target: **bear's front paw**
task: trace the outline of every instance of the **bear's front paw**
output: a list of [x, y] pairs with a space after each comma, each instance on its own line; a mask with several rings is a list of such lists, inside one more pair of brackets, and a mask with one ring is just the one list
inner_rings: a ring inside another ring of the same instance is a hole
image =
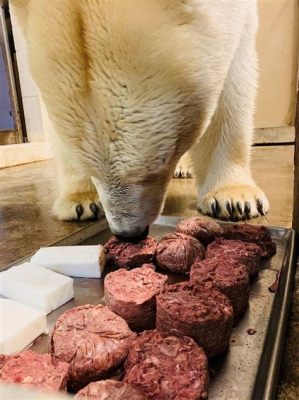
[[201, 213], [216, 218], [235, 221], [245, 219], [253, 218], [268, 213], [269, 209], [269, 203], [266, 196], [260, 188], [254, 185], [243, 185], [226, 185], [205, 194], [198, 199], [198, 208]]
[[53, 208], [53, 212], [56, 217], [61, 220], [76, 220], [97, 219], [104, 215], [104, 213], [97, 194], [88, 192], [79, 193], [67, 194], [61, 195], [55, 202]]
[[176, 166], [175, 172], [173, 174], [173, 178], [193, 178], [192, 167], [188, 154], [186, 154], [182, 156]]

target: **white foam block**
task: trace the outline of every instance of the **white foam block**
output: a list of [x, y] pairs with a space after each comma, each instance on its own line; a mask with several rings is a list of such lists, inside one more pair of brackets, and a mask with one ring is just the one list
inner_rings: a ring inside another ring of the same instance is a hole
[[99, 245], [92, 245], [88, 246], [72, 246], [50, 247], [42, 248], [35, 253], [30, 262], [37, 264], [56, 272], [73, 277], [96, 278], [100, 278], [105, 266], [106, 258], [104, 251], [103, 246]]
[[33, 340], [46, 331], [46, 316], [45, 312], [37, 310], [33, 308], [12, 300], [0, 298], [0, 354], [9, 355], [14, 354], [21, 351], [33, 342]]
[[64, 276], [34, 264], [28, 262], [11, 268], [6, 271], [0, 273], [0, 295], [19, 302], [48, 313], [56, 309], [74, 297], [73, 285], [73, 281], [70, 277]]

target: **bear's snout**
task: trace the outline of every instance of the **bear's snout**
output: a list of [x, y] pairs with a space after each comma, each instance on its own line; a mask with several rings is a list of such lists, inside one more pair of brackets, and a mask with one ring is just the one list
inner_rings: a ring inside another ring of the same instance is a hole
[[149, 231], [149, 227], [148, 225], [145, 229], [141, 228], [136, 228], [129, 230], [117, 231], [113, 231], [112, 229], [112, 233], [119, 239], [123, 241], [134, 242], [138, 242], [145, 239], [148, 235]]

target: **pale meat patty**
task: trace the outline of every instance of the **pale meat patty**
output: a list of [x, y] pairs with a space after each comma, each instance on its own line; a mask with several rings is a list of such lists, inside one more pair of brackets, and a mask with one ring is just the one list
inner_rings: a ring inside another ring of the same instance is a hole
[[156, 295], [160, 293], [164, 285], [167, 280], [167, 276], [155, 272], [153, 264], [145, 264], [140, 268], [136, 268], [129, 271], [125, 269], [120, 269], [110, 273], [105, 277], [104, 284], [105, 297], [106, 305], [114, 312], [126, 320], [131, 329], [139, 331], [153, 328], [155, 323], [156, 309]]
[[55, 360], [48, 354], [38, 354], [31, 350], [28, 350], [12, 356], [0, 356], [0, 382], [2, 383], [19, 385], [25, 388], [32, 389], [36, 389], [55, 392], [66, 390], [68, 376], [69, 364], [65, 362]]
[[69, 376], [69, 382], [68, 386], [70, 390], [77, 390], [92, 381], [111, 377], [123, 363], [128, 353], [128, 350], [135, 335], [128, 326], [126, 321], [111, 311], [108, 307], [101, 305], [84, 305], [68, 310], [58, 318], [50, 337], [50, 353], [59, 360], [70, 363]]

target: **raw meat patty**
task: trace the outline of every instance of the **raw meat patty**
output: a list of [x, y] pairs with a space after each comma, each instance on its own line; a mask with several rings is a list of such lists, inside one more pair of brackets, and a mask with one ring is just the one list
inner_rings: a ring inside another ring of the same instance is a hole
[[126, 383], [113, 380], [105, 380], [103, 381], [93, 382], [88, 385], [77, 393], [75, 397], [76, 400], [139, 400], [146, 400], [146, 397], [134, 387]]
[[211, 242], [217, 237], [222, 235], [223, 231], [219, 224], [213, 221], [199, 217], [195, 217], [190, 219], [182, 220], [177, 224], [176, 231], [182, 233], [195, 237], [197, 239], [205, 245]]
[[203, 284], [193, 284], [189, 282], [183, 282], [166, 287], [161, 294], [157, 296], [157, 328], [161, 333], [166, 334], [185, 335], [193, 338], [205, 351], [210, 358], [225, 351], [228, 347], [233, 325], [233, 309], [228, 297], [215, 288], [211, 282]]
[[234, 260], [226, 257], [222, 259], [214, 258], [209, 259], [193, 264], [190, 273], [190, 281], [193, 283], [210, 281], [223, 293], [229, 298], [234, 310], [234, 317], [240, 316], [246, 309], [248, 305], [250, 287], [249, 286], [249, 277], [246, 266], [240, 264]]
[[168, 336], [164, 337], [157, 331], [146, 331], [139, 336], [130, 350], [125, 366], [125, 382], [129, 383], [139, 388], [146, 396], [149, 400], [202, 400], [207, 398], [208, 383], [209, 379], [208, 374], [208, 365], [206, 356], [204, 352], [191, 338], [185, 337]]
[[104, 247], [104, 250], [107, 256], [107, 261], [108, 265], [113, 265], [119, 268], [123, 268], [128, 269], [132, 268], [139, 267], [146, 263], [151, 263], [154, 259], [157, 243], [155, 239], [150, 237], [136, 243], [122, 241], [117, 238], [113, 236], [109, 240]]
[[165, 236], [161, 239], [157, 246], [156, 253], [156, 261], [159, 267], [176, 273], [189, 273], [191, 266], [195, 261], [204, 259], [205, 251], [204, 247], [198, 240], [191, 236], [176, 232], [177, 233], [172, 233]]
[[20, 353], [14, 356], [2, 356], [0, 364], [0, 382], [8, 384], [15, 384], [20, 385], [23, 387], [48, 391], [53, 391], [66, 390], [66, 387], [68, 375], [69, 364], [52, 359], [51, 355], [47, 354], [38, 354], [31, 350], [28, 350]]
[[58, 318], [51, 334], [50, 343], [51, 354], [61, 361], [65, 361], [70, 363], [69, 377], [69, 387], [71, 390], [80, 388], [92, 381], [102, 379], [111, 376], [123, 362], [127, 355], [129, 346], [135, 335], [129, 328], [126, 322], [103, 305], [84, 305], [68, 310]]
[[265, 226], [261, 226], [244, 223], [245, 224], [236, 224], [228, 225], [223, 228], [223, 237], [227, 239], [240, 240], [245, 242], [256, 243], [261, 249], [261, 254], [262, 258], [268, 258], [276, 254], [276, 244], [272, 240], [270, 233]]
[[122, 269], [109, 273], [105, 278], [104, 285], [106, 305], [114, 312], [126, 320], [131, 329], [136, 330], [141, 330], [153, 328], [155, 323], [156, 309], [156, 295], [159, 294], [168, 277], [154, 272], [154, 266], [146, 263], [143, 267], [134, 269], [129, 271]]
[[208, 245], [206, 252], [206, 259], [217, 257], [221, 260], [223, 257], [230, 258], [247, 267], [248, 272], [250, 276], [254, 276], [258, 273], [260, 264], [261, 256], [261, 250], [259, 246], [253, 243], [249, 243], [236, 240], [228, 240], [221, 238], [215, 240], [215, 241]]

